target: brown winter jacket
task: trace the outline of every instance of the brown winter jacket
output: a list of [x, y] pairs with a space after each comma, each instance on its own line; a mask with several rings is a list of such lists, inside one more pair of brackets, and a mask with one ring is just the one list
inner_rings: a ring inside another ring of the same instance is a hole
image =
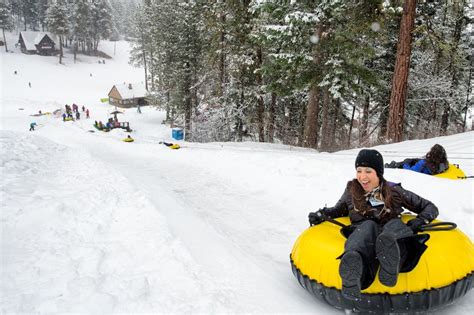
[[421, 197], [416, 194], [401, 187], [402, 185], [384, 181], [383, 184], [389, 186], [392, 194], [392, 209], [389, 209], [389, 213], [383, 220], [379, 220], [376, 215], [381, 209], [374, 208], [370, 213], [364, 215], [360, 212], [355, 210], [351, 191], [351, 185], [354, 185], [353, 181], [349, 181], [343, 194], [334, 207], [330, 208], [325, 208], [323, 211], [325, 215], [334, 218], [345, 216], [349, 215], [351, 222], [355, 223], [370, 219], [378, 222], [382, 224], [393, 218], [399, 217], [404, 210], [403, 208], [418, 214], [417, 216], [428, 223], [435, 219], [439, 214], [437, 207], [431, 202]]

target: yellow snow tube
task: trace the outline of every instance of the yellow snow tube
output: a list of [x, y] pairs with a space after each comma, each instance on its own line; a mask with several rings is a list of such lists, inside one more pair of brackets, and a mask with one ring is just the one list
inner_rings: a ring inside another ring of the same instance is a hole
[[132, 138], [125, 138], [121, 141], [126, 142], [134, 142], [134, 139]]
[[466, 176], [464, 172], [460, 169], [458, 165], [450, 164], [449, 163], [449, 167], [445, 172], [435, 175], [434, 176], [442, 178], [455, 179], [462, 179]]
[[178, 144], [174, 144], [168, 147], [171, 149], [179, 149], [180, 147], [180, 145]]
[[[396, 286], [392, 287], [387, 287], [381, 284], [377, 277], [370, 287], [362, 291], [361, 299], [357, 301], [346, 300], [341, 294], [342, 281], [338, 273], [340, 260], [336, 258], [343, 254], [345, 239], [340, 232], [340, 227], [330, 222], [323, 223], [309, 228], [302, 233], [295, 243], [290, 257], [294, 274], [302, 286], [315, 296], [338, 308], [372, 312], [376, 311], [389, 312], [426, 311], [451, 302], [467, 293], [473, 287], [474, 257], [474, 245], [466, 235], [458, 229], [447, 231], [438, 231], [428, 232], [431, 238], [426, 242], [427, 248], [416, 267], [408, 273], [400, 273]], [[349, 217], [343, 217], [336, 220], [346, 225], [350, 224]], [[404, 215], [402, 220], [406, 221], [414, 217]]]

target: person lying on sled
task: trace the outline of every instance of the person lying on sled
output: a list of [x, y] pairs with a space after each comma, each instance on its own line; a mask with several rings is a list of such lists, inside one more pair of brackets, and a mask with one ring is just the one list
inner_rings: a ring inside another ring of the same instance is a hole
[[391, 163], [385, 164], [385, 167], [390, 168], [401, 168], [418, 172], [430, 175], [434, 175], [439, 174], [445, 172], [449, 168], [449, 164], [446, 152], [444, 148], [439, 144], [435, 144], [426, 155], [425, 158], [408, 158], [403, 161], [399, 162], [393, 161]]

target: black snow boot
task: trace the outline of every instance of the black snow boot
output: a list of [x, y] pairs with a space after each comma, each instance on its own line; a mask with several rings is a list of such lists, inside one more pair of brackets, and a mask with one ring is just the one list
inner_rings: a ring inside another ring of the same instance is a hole
[[413, 232], [399, 219], [392, 219], [384, 226], [383, 231], [377, 238], [376, 243], [376, 255], [380, 264], [379, 275], [379, 279], [381, 283], [389, 287], [395, 286], [397, 282], [400, 269], [401, 257], [400, 248], [397, 240], [412, 236], [413, 236]]
[[383, 233], [377, 238], [376, 245], [376, 254], [380, 263], [379, 275], [379, 279], [381, 283], [389, 287], [392, 287], [396, 285], [398, 277], [400, 260], [400, 252], [398, 244], [396, 239], [394, 235], [390, 233]]
[[363, 261], [361, 255], [357, 252], [352, 250], [345, 253], [342, 257], [339, 268], [339, 273], [342, 279], [342, 295], [347, 299], [352, 300], [356, 300], [360, 298], [361, 294], [361, 279], [363, 271]]

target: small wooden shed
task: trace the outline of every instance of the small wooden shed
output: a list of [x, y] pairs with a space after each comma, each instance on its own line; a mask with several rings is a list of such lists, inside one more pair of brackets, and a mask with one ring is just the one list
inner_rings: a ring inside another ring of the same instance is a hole
[[21, 51], [26, 54], [52, 55], [54, 55], [58, 52], [56, 47], [59, 43], [57, 36], [49, 32], [22, 31], [19, 36], [19, 40], [18, 41], [21, 47]]
[[125, 108], [148, 105], [147, 95], [148, 93], [144, 85], [136, 83], [125, 83], [119, 84], [114, 85], [108, 94], [109, 99], [109, 103], [118, 107]]

